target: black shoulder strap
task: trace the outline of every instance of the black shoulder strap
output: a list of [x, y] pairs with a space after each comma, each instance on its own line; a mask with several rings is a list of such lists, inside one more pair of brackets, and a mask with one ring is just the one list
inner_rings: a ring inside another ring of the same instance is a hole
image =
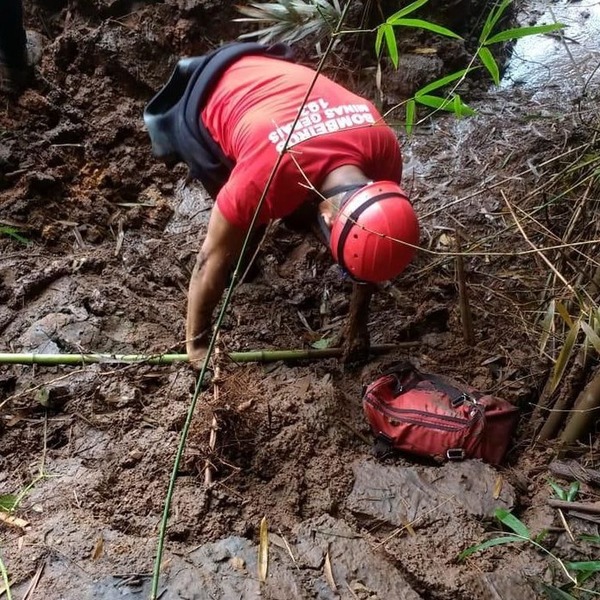
[[151, 138], [154, 155], [161, 158], [172, 157], [187, 164], [193, 176], [200, 180], [213, 196], [226, 181], [234, 165], [212, 138], [201, 121], [199, 113], [222, 73], [235, 61], [247, 55], [263, 55], [283, 60], [294, 61], [293, 53], [290, 47], [284, 44], [266, 46], [257, 43], [239, 42], [222, 46], [203, 56], [182, 59], [177, 64], [168, 82], [148, 104], [144, 111], [144, 120]]
[[[215, 186], [219, 188], [224, 184], [234, 166], [233, 162], [224, 154], [219, 146], [213, 139], [206, 128], [200, 117], [200, 112], [219, 79], [220, 75], [232, 64], [244, 56], [255, 55], [263, 55], [289, 61], [293, 61], [293, 53], [290, 47], [284, 44], [275, 44], [271, 46], [248, 42], [244, 43], [232, 43], [218, 49], [208, 56], [206, 62], [194, 74], [188, 86], [183, 102], [184, 119], [187, 127], [196, 142], [200, 140], [210, 153], [203, 157], [206, 162], [202, 166], [204, 173], [195, 172], [196, 164], [189, 165], [192, 175], [202, 181], [208, 187]], [[185, 137], [181, 142], [186, 143], [190, 139]], [[208, 178], [207, 171], [211, 174]]]

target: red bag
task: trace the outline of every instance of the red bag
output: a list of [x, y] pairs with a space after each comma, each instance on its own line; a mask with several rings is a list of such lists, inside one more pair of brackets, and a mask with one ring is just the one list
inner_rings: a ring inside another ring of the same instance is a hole
[[363, 399], [363, 408], [376, 438], [391, 447], [417, 455], [448, 459], [479, 458], [488, 463], [499, 464], [504, 457], [511, 439], [511, 435], [518, 420], [518, 409], [507, 401], [485, 394], [441, 376], [421, 373], [411, 365], [405, 364], [390, 371], [367, 387]]

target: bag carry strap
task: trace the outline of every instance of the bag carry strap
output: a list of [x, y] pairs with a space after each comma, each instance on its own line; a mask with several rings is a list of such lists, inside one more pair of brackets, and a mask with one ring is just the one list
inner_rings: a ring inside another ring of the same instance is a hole
[[[413, 389], [419, 381], [430, 381], [438, 388], [449, 396], [453, 408], [457, 408], [466, 402], [477, 404], [477, 400], [483, 395], [478, 393], [470, 393], [452, 385], [439, 376], [433, 374], [421, 372], [410, 363], [404, 362], [386, 371], [385, 374], [394, 376], [397, 382], [394, 392], [396, 395]], [[417, 376], [417, 380], [409, 383], [408, 385], [401, 385], [400, 378], [407, 372], [413, 373]]]

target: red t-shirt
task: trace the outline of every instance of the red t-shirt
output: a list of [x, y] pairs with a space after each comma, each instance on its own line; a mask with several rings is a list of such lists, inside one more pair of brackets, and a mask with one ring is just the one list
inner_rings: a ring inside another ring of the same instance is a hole
[[[245, 228], [249, 225], [280, 152], [314, 77], [314, 71], [301, 65], [266, 57], [248, 56], [240, 59], [227, 69], [211, 94], [201, 114], [204, 125], [226, 155], [236, 163], [227, 182], [218, 194], [216, 202], [223, 215], [233, 225]], [[258, 223], [265, 223], [272, 219], [287, 216], [310, 197], [307, 180], [318, 190], [328, 173], [341, 166], [350, 165], [359, 167], [369, 179], [400, 181], [402, 164], [399, 146], [394, 132], [386, 125], [372, 104], [323, 76], [319, 76], [313, 88], [262, 206]]]

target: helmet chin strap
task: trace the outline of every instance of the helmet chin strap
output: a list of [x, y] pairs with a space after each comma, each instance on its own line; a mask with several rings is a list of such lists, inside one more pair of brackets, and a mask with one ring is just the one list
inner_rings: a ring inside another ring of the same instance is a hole
[[[346, 193], [340, 204], [340, 211], [351, 195], [354, 192], [373, 182], [370, 181], [363, 183], [358, 183], [338, 185], [323, 191], [321, 194], [326, 199], [344, 192]], [[322, 215], [318, 212], [317, 217], [318, 224], [325, 240], [327, 245], [330, 245], [331, 232], [330, 228], [326, 223]]]
[[[373, 182], [368, 180], [367, 182], [350, 184], [338, 185], [323, 191], [322, 194], [326, 199], [339, 194], [346, 193], [340, 203], [339, 210], [340, 212], [346, 203], [354, 194], [358, 190]], [[317, 215], [317, 219], [322, 235], [328, 247], [331, 243], [331, 229], [326, 223], [320, 212]], [[366, 283], [353, 277], [343, 263], [343, 259], [339, 260], [342, 257], [338, 257], [338, 265], [343, 275], [355, 283], [360, 284]]]
[[327, 198], [339, 194], [343, 192], [355, 191], [364, 187], [373, 181], [366, 181], [368, 182], [348, 184], [338, 185], [326, 190], [321, 191], [321, 195]]

